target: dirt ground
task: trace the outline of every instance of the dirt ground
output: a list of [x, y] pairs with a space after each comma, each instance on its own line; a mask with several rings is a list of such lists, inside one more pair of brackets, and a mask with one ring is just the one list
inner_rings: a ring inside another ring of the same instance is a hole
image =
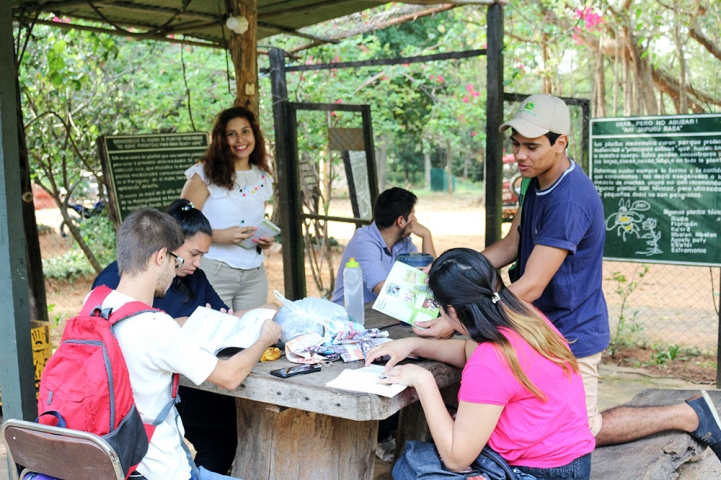
[[[642, 278], [637, 277], [642, 267], [635, 263], [604, 262], [604, 291], [608, 304], [612, 333], [616, 333], [622, 306], [627, 328], [619, 331], [619, 338], [630, 344], [644, 348], [626, 348], [607, 360], [622, 366], [641, 367], [702, 383], [715, 380], [718, 316], [713, 304], [718, 301], [719, 271], [701, 267], [651, 265], [647, 274]], [[478, 191], [462, 191], [450, 196], [445, 193], [432, 193], [420, 191], [416, 211], [417, 220], [432, 231], [437, 254], [454, 247], [483, 248], [485, 212], [480, 200], [482, 193]], [[77, 312], [92, 283], [92, 275], [67, 281], [47, 280], [48, 303], [55, 305], [51, 316], [56, 318], [58, 325], [53, 336], [59, 338], [63, 323], [62, 318], [73, 315]], [[331, 269], [325, 260], [320, 266], [321, 275], [314, 278], [309, 261], [306, 257], [306, 283], [309, 296], [319, 296], [321, 291], [332, 290], [331, 273], [336, 274], [343, 246], [353, 234], [354, 224], [330, 223], [329, 233], [340, 245], [333, 250]], [[60, 220], [57, 210], [47, 209], [37, 211], [37, 222], [53, 228], [40, 238], [44, 258], [60, 255], [72, 247], [72, 240], [58, 235]], [[283, 292], [282, 252], [277, 247], [267, 254], [266, 265], [269, 278], [269, 300], [273, 299], [273, 289]], [[351, 209], [348, 199], [333, 198], [329, 215], [350, 216]], [[621, 294], [632, 280], [640, 284], [623, 305]], [[679, 352], [675, 357], [660, 364], [667, 346], [678, 346]], [[614, 271], [625, 275], [626, 283], [612, 280]], [[511, 225], [506, 222], [504, 232]]]

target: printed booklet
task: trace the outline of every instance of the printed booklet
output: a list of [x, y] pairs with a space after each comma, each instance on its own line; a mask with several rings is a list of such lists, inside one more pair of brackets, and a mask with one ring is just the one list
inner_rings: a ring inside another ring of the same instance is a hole
[[258, 229], [251, 236], [238, 244], [245, 249], [253, 249], [258, 245], [254, 241], [260, 238], [274, 237], [281, 232], [280, 228], [274, 224], [269, 220], [264, 218], [261, 222], [254, 226]]
[[415, 322], [432, 320], [438, 317], [440, 308], [432, 297], [426, 280], [428, 275], [419, 269], [400, 262], [396, 260], [372, 308], [397, 319], [415, 326]]
[[217, 356], [223, 350], [233, 348], [235, 353], [250, 346], [259, 338], [262, 326], [265, 320], [273, 318], [277, 312], [273, 309], [261, 308], [248, 311], [241, 318], [205, 307], [199, 306], [182, 326], [181, 330], [188, 340], [205, 350]]

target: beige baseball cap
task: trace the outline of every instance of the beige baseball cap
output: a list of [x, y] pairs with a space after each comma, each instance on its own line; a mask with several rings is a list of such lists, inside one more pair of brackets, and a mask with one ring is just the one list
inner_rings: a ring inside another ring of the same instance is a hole
[[536, 138], [544, 135], [549, 132], [565, 135], [570, 135], [570, 115], [568, 107], [562, 99], [548, 94], [536, 94], [528, 97], [523, 101], [513, 119], [502, 124], [499, 130], [502, 132], [511, 127], [526, 138]]

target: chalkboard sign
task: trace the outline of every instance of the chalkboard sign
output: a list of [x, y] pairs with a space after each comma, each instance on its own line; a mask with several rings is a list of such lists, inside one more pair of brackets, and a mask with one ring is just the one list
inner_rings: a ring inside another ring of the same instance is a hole
[[612, 119], [592, 119], [590, 131], [590, 175], [603, 201], [607, 234], [604, 255], [606, 259], [658, 263], [721, 266], [721, 249], [718, 241], [721, 230], [721, 114], [614, 118]]
[[97, 141], [104, 175], [109, 189], [109, 200], [120, 223], [129, 213], [144, 207], [154, 207], [164, 211], [180, 194], [186, 180], [184, 171], [198, 161], [208, 147], [208, 136], [204, 133], [182, 133], [176, 134], [100, 136]]

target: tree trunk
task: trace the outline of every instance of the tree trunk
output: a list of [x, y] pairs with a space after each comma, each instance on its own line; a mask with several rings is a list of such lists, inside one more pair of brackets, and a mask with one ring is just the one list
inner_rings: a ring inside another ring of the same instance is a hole
[[677, 12], [676, 25], [674, 31], [674, 38], [676, 47], [676, 51], [679, 62], [679, 113], [684, 114], [688, 113], [688, 105], [686, 91], [686, 64], [683, 49], [683, 43], [681, 39], [681, 31], [680, 16]]
[[236, 97], [234, 105], [243, 107], [258, 115], [259, 106], [257, 60], [257, 0], [232, 0], [234, 16], [244, 16], [248, 22], [248, 30], [241, 34], [230, 33], [230, 51], [236, 73]]
[[424, 161], [425, 183], [425, 188], [429, 190], [431, 189], [431, 155], [429, 149], [431, 148], [429, 147], [424, 150]]
[[622, 60], [622, 76], [623, 86], [624, 106], [623, 111], [625, 116], [630, 116], [632, 113], [632, 105], [631, 100], [632, 92], [630, 78], [630, 72], [628, 56], [626, 52], [626, 44], [627, 32], [625, 28], [623, 28], [624, 33], [623, 40], [624, 38]]
[[446, 161], [447, 183], [447, 189], [448, 193], [452, 195], [453, 191], [452, 163], [452, 159], [451, 144], [450, 139], [446, 139]]
[[605, 105], [606, 101], [605, 74], [603, 56], [601, 49], [599, 48], [596, 52], [596, 60], [595, 79], [594, 83], [595, 89], [595, 94], [594, 98], [595, 102], [595, 117], [606, 117], [606, 110]]
[[543, 66], [543, 94], [552, 94], [552, 87], [550, 75], [550, 71], [548, 63], [549, 58], [548, 45], [548, 34], [544, 32], [542, 35], [542, 44]]
[[387, 158], [388, 138], [386, 134], [381, 137], [380, 148], [380, 153], [377, 157], [377, 165], [378, 187], [380, 192], [385, 191], [386, 181], [386, 168]]
[[618, 86], [619, 78], [618, 80], [619, 70], [619, 45], [618, 38], [615, 38], [615, 46], [614, 69], [614, 73], [613, 96], [613, 117], [618, 116]]

